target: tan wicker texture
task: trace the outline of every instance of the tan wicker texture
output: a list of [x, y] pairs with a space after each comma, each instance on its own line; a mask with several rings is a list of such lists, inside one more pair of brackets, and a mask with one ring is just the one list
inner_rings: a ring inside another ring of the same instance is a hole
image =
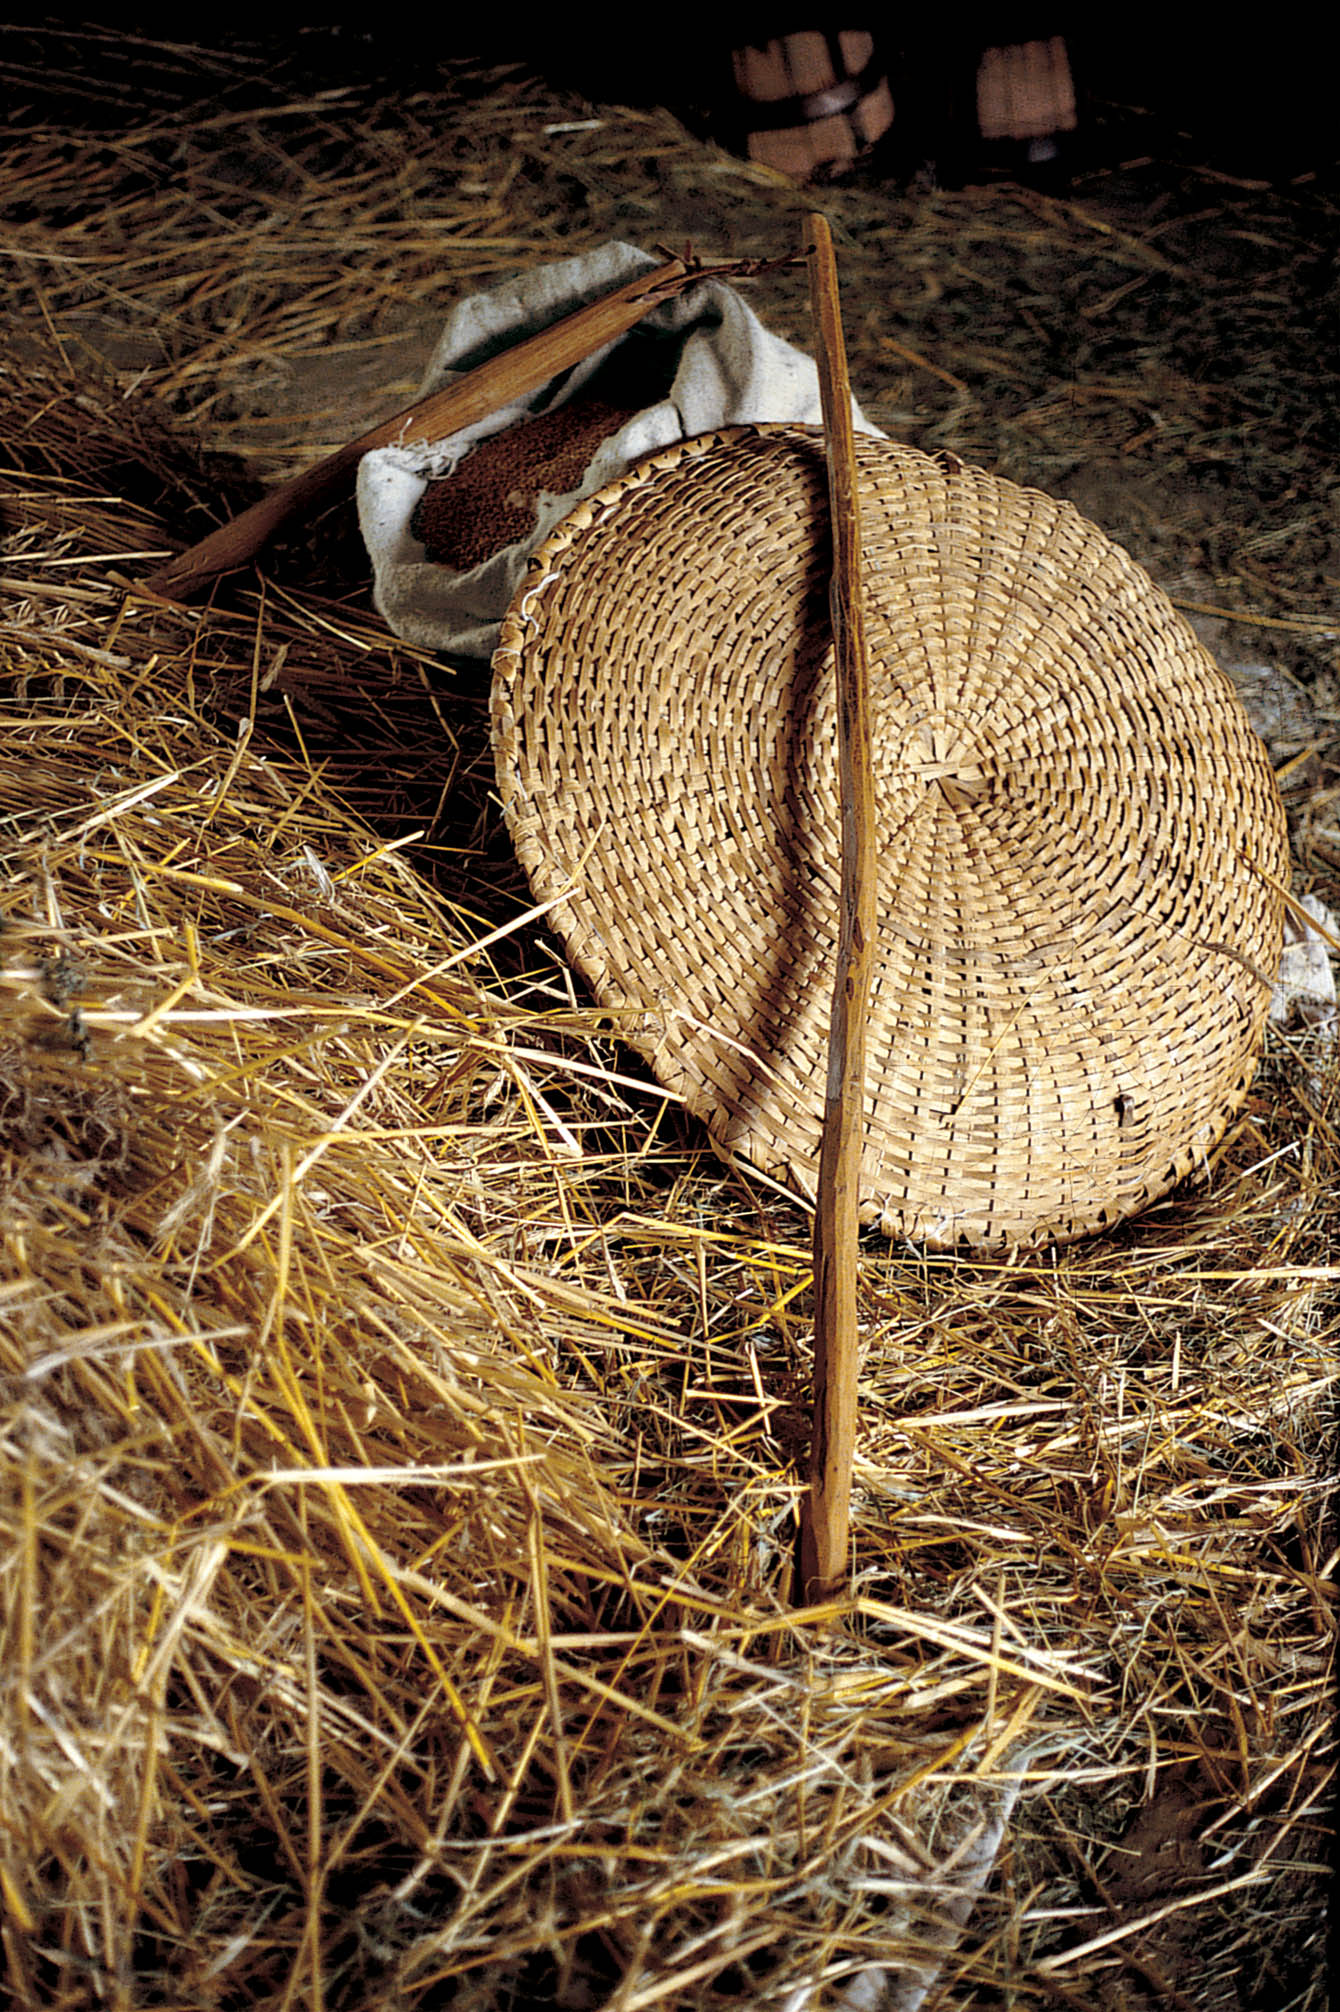
[[[1161, 1193], [1205, 1155], [1246, 1093], [1281, 945], [1287, 841], [1275, 779], [1230, 685], [1147, 575], [1071, 507], [951, 461], [859, 436], [880, 860], [878, 964], [869, 1029], [863, 1216], [931, 1247], [1020, 1245], [1068, 1238], [1114, 1223]], [[766, 427], [706, 435], [652, 458], [573, 512], [542, 549], [505, 623], [494, 675], [494, 744], [502, 796], [518, 853], [574, 963], [664, 1084], [705, 1122], [718, 1148], [813, 1196], [822, 1114], [839, 900], [835, 695], [827, 600], [827, 499], [821, 436], [806, 429]]]

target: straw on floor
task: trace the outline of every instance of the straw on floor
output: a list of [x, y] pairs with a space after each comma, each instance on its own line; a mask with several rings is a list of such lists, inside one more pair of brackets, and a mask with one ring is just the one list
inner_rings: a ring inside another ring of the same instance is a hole
[[[119, 38], [74, 29], [8, 70], [4, 143], [8, 342], [3, 398], [4, 992], [0, 1024], [0, 1861], [5, 1955], [21, 1999], [62, 2007], [832, 2005], [897, 1965], [940, 2006], [1322, 2006], [1333, 1768], [1333, 1413], [1338, 1182], [1334, 1062], [1314, 1035], [1281, 1035], [1205, 1170], [1113, 1234], [1013, 1263], [863, 1249], [855, 1608], [818, 1646], [781, 1597], [807, 1420], [809, 1248], [805, 1213], [718, 1157], [577, 988], [499, 830], [483, 691], [393, 643], [369, 613], [356, 550], [331, 519], [196, 615], [148, 607], [122, 586], [256, 492], [198, 450], [202, 439], [277, 477], [404, 401], [454, 291], [611, 234], [764, 254], [791, 249], [805, 193], [706, 147], [665, 114], [586, 104], [518, 69], [420, 78], [390, 102], [358, 81], [319, 91], [248, 48], [139, 50], [131, 89]], [[881, 423], [913, 443], [1074, 494], [1186, 600], [1281, 664], [1292, 704], [1271, 728], [1302, 886], [1336, 895], [1335, 601], [1325, 582], [1333, 416], [1316, 383], [1333, 184], [1257, 190], [1137, 144], [1077, 193], [834, 191], [854, 375]], [[968, 1871], [1017, 1792], [989, 1888], [957, 1941]], [[91, 101], [83, 128], [54, 120], [40, 94], [64, 63]], [[780, 274], [768, 314], [804, 341], [803, 281]], [[189, 431], [172, 438], [151, 416], [156, 395]], [[940, 1921], [912, 1917], [939, 1881]]]

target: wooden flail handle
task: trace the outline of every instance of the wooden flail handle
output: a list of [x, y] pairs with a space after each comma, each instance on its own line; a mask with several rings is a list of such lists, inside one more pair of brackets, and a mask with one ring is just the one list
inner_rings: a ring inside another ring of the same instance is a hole
[[814, 1418], [807, 1492], [801, 1503], [796, 1592], [803, 1603], [828, 1600], [845, 1590], [849, 1567], [849, 1515], [857, 1420], [858, 1338], [859, 1193], [864, 1127], [865, 1030], [876, 949], [877, 844], [861, 564], [861, 521], [850, 386], [841, 322], [834, 251], [828, 221], [818, 212], [809, 218], [808, 247], [829, 485], [832, 546], [830, 609], [835, 644], [841, 810], [841, 914], [814, 1227], [815, 1329]]
[[157, 570], [142, 583], [145, 590], [164, 599], [190, 601], [222, 573], [239, 567], [256, 556], [279, 530], [320, 506], [348, 480], [364, 453], [389, 445], [409, 445], [445, 439], [529, 393], [631, 330], [652, 307], [705, 278], [743, 278], [764, 269], [764, 261], [742, 259], [706, 266], [687, 254], [644, 272], [620, 288], [572, 312], [463, 375], [455, 383], [407, 407], [280, 486]]

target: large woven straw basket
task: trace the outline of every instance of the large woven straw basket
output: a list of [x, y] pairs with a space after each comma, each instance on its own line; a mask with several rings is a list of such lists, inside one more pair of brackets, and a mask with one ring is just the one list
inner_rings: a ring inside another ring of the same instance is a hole
[[[1067, 1239], [1125, 1218], [1190, 1170], [1221, 1134], [1250, 1082], [1280, 951], [1287, 836], [1272, 772], [1229, 683], [1145, 573], [1071, 507], [955, 462], [858, 436], [880, 861], [878, 955], [868, 1033], [862, 1216], [930, 1247], [1003, 1247]], [[705, 435], [653, 457], [576, 509], [543, 546], [504, 624], [493, 683], [494, 746], [502, 797], [518, 854], [578, 969], [662, 1082], [705, 1122], [718, 1148], [812, 1197], [818, 1158], [839, 911], [840, 815], [823, 439], [807, 428], [761, 426]]]

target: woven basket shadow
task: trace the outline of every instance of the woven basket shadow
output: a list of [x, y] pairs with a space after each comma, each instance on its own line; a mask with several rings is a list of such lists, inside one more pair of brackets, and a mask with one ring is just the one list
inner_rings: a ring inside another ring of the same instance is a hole
[[[953, 461], [858, 437], [879, 845], [879, 945], [868, 1031], [862, 1218], [929, 1247], [1007, 1247], [1068, 1239], [1115, 1223], [1165, 1191], [1207, 1153], [1247, 1093], [1280, 954], [1288, 837], [1272, 771], [1229, 683], [1147, 575], [1071, 507]], [[505, 622], [494, 668], [493, 733], [500, 790], [518, 855], [579, 970], [663, 1083], [705, 1122], [718, 1149], [813, 1197], [819, 1148], [840, 894], [840, 823], [823, 439], [809, 428], [760, 426], [705, 435], [654, 456], [579, 507], [541, 548]]]

